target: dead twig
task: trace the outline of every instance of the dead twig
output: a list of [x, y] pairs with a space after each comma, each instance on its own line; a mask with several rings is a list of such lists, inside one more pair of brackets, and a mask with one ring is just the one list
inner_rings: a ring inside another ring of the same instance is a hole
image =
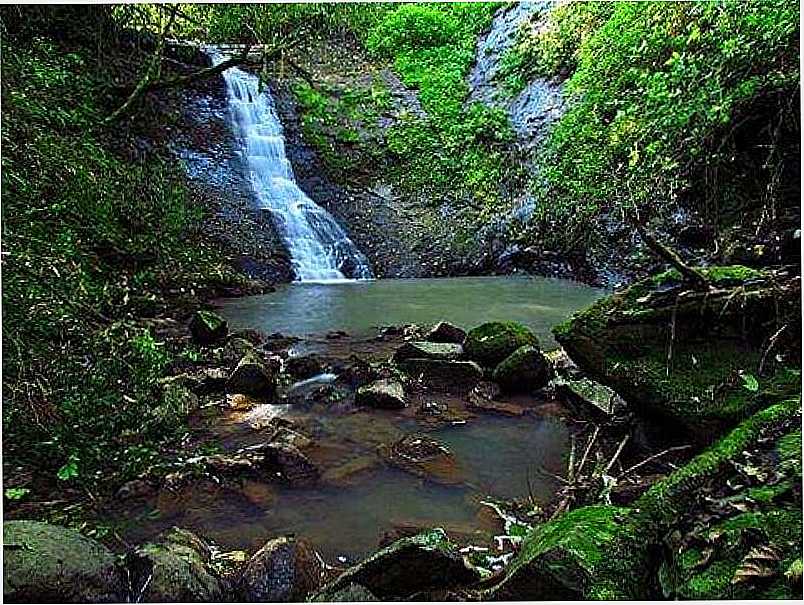
[[617, 477], [619, 480], [628, 474], [645, 465], [667, 454], [677, 451], [688, 449], [692, 446], [690, 445], [684, 445], [680, 446], [676, 446], [668, 448], [651, 456], [621, 472]]

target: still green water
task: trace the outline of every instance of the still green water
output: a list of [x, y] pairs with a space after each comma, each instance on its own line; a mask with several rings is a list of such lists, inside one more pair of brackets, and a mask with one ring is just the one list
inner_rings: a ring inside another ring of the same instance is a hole
[[549, 330], [573, 312], [590, 304], [603, 294], [602, 290], [567, 280], [537, 277], [466, 277], [462, 278], [397, 279], [326, 284], [293, 284], [284, 286], [271, 294], [221, 301], [221, 311], [235, 328], [255, 328], [269, 333], [278, 332], [290, 335], [320, 334], [332, 330], [344, 330], [353, 335], [365, 335], [382, 326], [412, 323], [427, 324], [447, 320], [467, 329], [490, 320], [515, 320], [530, 326], [546, 346], [554, 344]]

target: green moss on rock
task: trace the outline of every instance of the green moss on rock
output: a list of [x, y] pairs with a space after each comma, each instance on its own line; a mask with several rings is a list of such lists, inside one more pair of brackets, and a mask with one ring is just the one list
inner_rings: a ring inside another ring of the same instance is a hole
[[503, 582], [482, 596], [496, 600], [544, 600], [583, 599], [595, 577], [599, 565], [608, 555], [609, 545], [617, 535], [620, 516], [626, 509], [602, 505], [585, 507], [573, 510], [535, 529], [525, 538], [521, 551], [510, 567]]
[[497, 365], [493, 373], [493, 380], [499, 384], [505, 392], [530, 392], [545, 386], [552, 376], [551, 366], [537, 347], [526, 345], [517, 349]]
[[525, 326], [516, 322], [508, 321], [506, 322], [487, 322], [469, 331], [464, 342], [464, 348], [467, 356], [485, 367], [492, 368], [501, 362], [519, 348], [528, 345], [539, 348], [538, 338]]
[[127, 596], [122, 569], [118, 567], [116, 558], [107, 548], [71, 529], [34, 521], [9, 521], [3, 523], [3, 595], [6, 602], [30, 603], [53, 602], [83, 603], [124, 602]]
[[[783, 283], [772, 274], [739, 266], [702, 269], [714, 287], [708, 292], [690, 291], [676, 283], [677, 274], [669, 271], [638, 282], [623, 291], [602, 299], [553, 329], [555, 337], [575, 362], [596, 380], [614, 389], [638, 412], [672, 422], [703, 439], [710, 439], [763, 407], [798, 390], [800, 357], [795, 344], [777, 347], [788, 358], [778, 363], [764, 354], [770, 336], [786, 323], [798, 326], [800, 311], [800, 288], [794, 279]], [[747, 376], [757, 381], [753, 389]]]

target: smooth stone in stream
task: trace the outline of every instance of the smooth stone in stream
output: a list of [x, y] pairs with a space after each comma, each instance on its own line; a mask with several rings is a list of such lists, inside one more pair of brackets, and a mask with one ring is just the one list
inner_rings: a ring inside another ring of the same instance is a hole
[[285, 369], [295, 380], [304, 380], [320, 374], [324, 371], [324, 364], [320, 358], [313, 354], [296, 357], [288, 357], [285, 361]]
[[410, 358], [398, 362], [399, 367], [412, 378], [421, 380], [429, 385], [452, 391], [467, 391], [473, 388], [483, 377], [483, 369], [477, 364], [470, 361], [457, 361], [416, 358]]
[[298, 540], [292, 537], [280, 537], [269, 541], [256, 553], [250, 559], [243, 570], [239, 583], [240, 590], [246, 602], [295, 602], [304, 601], [307, 596], [320, 588], [325, 577], [325, 568], [321, 558], [306, 540]]
[[5, 602], [16, 603], [43, 603], [51, 602], [74, 603], [101, 603], [122, 602], [126, 600], [127, 594], [123, 571], [117, 564], [116, 557], [102, 544], [84, 536], [75, 530], [40, 522], [19, 520], [3, 522], [3, 597]]
[[355, 401], [356, 405], [388, 409], [397, 409], [407, 407], [407, 401], [405, 397], [403, 386], [400, 382], [390, 379], [381, 379], [359, 388], [356, 394]]
[[460, 344], [417, 341], [417, 342], [405, 342], [393, 355], [393, 361], [397, 363], [406, 359], [428, 359], [448, 361], [459, 360], [463, 355], [463, 348]]

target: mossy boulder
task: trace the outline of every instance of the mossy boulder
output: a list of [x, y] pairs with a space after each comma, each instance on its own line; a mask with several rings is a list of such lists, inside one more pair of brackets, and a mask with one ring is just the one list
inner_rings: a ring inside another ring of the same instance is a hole
[[482, 594], [484, 599], [503, 600], [583, 600], [594, 579], [598, 566], [609, 555], [608, 550], [619, 529], [619, 518], [626, 510], [611, 506], [600, 505], [585, 507], [573, 510], [536, 528], [525, 537], [521, 550], [508, 569], [504, 580], [488, 592]]
[[[784, 273], [762, 272], [738, 266], [702, 269], [712, 284], [708, 291], [690, 290], [672, 270], [638, 282], [625, 290], [604, 298], [552, 330], [556, 339], [579, 366], [594, 379], [612, 388], [625, 399], [634, 411], [669, 423], [708, 441], [758, 410], [795, 392], [800, 379], [790, 368], [800, 367], [800, 344], [798, 340], [800, 321], [800, 279]], [[788, 326], [775, 338], [775, 355], [766, 355], [766, 345], [784, 324]]]
[[141, 546], [128, 556], [128, 566], [132, 573], [132, 586], [138, 602], [211, 602], [220, 601], [224, 594], [224, 584], [210, 564], [212, 557], [209, 543], [187, 530], [174, 527], [159, 535], [154, 541]]
[[321, 586], [325, 572], [323, 561], [309, 542], [292, 537], [280, 537], [269, 541], [253, 555], [244, 568], [239, 580], [240, 593], [246, 602], [297, 602], [302, 601]]
[[284, 363], [285, 369], [290, 376], [297, 380], [305, 380], [322, 373], [325, 367], [323, 360], [316, 354], [299, 356], [287, 358]]
[[267, 401], [272, 401], [276, 394], [276, 375], [269, 365], [265, 363], [254, 353], [247, 353], [240, 361], [228, 379], [226, 389], [227, 393], [249, 395]]
[[526, 345], [519, 348], [497, 365], [492, 376], [493, 380], [498, 383], [504, 392], [513, 393], [528, 393], [543, 387], [549, 382], [552, 374], [552, 369], [548, 361], [537, 347]]
[[122, 568], [117, 565], [117, 559], [105, 546], [71, 529], [34, 521], [8, 521], [3, 523], [3, 594], [5, 602], [18, 603], [46, 603], [50, 602], [91, 603], [124, 602], [128, 596]]
[[[665, 591], [692, 594], [683, 577], [680, 583], [668, 583], [666, 571], [661, 583], [659, 571], [663, 565], [677, 565], [668, 555], [666, 538], [673, 535], [680, 536], [682, 541], [675, 549], [677, 555], [696, 542], [695, 535], [702, 532], [709, 539], [717, 533], [719, 520], [737, 517], [741, 510], [789, 519], [778, 526], [788, 530], [773, 535], [785, 535], [786, 545], [775, 544], [773, 549], [783, 562], [792, 563], [794, 557], [801, 554], [801, 495], [791, 498], [800, 482], [800, 467], [791, 461], [778, 460], [773, 452], [785, 447], [784, 436], [801, 429], [801, 398], [781, 402], [756, 413], [710, 447], [663, 480], [655, 484], [634, 503], [622, 522], [606, 559], [598, 568], [595, 582], [588, 591], [587, 598], [604, 599], [655, 599]], [[719, 560], [715, 543], [709, 543], [704, 548], [712, 547], [711, 561], [698, 560], [694, 566], [695, 573], [709, 574], [706, 564], [713, 563], [712, 574], [726, 573], [724, 560], [729, 560], [728, 549], [723, 551], [725, 558]], [[716, 599], [724, 582], [710, 584], [708, 593], [702, 589], [705, 579], [695, 584], [700, 589], [698, 598]], [[756, 597], [765, 593], [761, 581], [752, 593]], [[787, 510], [800, 520], [791, 525]], [[781, 564], [775, 568], [780, 573]]]
[[228, 335], [228, 324], [226, 320], [219, 315], [211, 311], [199, 310], [192, 317], [190, 321], [189, 328], [194, 342], [203, 345], [208, 345], [216, 343], [223, 340]]
[[528, 345], [538, 347], [539, 343], [537, 338], [530, 329], [521, 324], [510, 321], [502, 321], [498, 322], [487, 322], [469, 331], [464, 342], [464, 347], [467, 357], [488, 368], [493, 368], [520, 347]]
[[323, 588], [313, 600], [331, 600], [328, 595], [334, 595], [353, 585], [360, 586], [381, 600], [400, 600], [420, 592], [466, 586], [479, 580], [479, 574], [466, 566], [456, 546], [449, 541], [443, 530], [433, 529], [409, 538], [400, 539], [349, 569]]

